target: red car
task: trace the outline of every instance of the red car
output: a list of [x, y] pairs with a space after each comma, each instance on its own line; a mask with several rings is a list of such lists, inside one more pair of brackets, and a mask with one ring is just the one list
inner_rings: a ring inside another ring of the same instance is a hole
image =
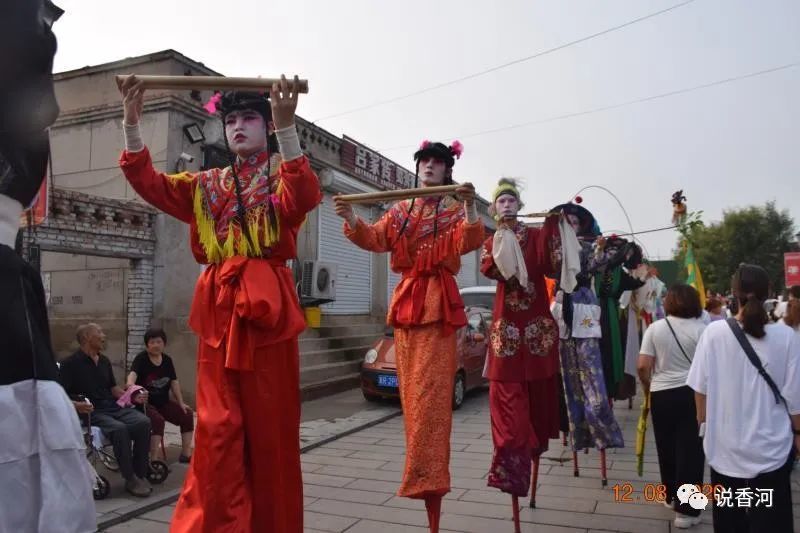
[[[454, 379], [453, 409], [458, 409], [462, 404], [467, 391], [487, 383], [482, 376], [488, 345], [488, 336], [492, 320], [492, 308], [480, 306], [466, 307], [468, 324], [457, 331], [457, 369]], [[382, 398], [398, 398], [399, 394], [394, 344], [393, 329], [389, 328], [384, 335], [366, 354], [361, 370], [361, 387], [364, 398], [370, 401], [376, 401]]]

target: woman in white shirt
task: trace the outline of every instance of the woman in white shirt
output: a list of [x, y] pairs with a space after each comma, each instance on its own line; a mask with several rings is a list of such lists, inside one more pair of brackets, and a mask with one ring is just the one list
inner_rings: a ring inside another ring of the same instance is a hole
[[676, 511], [675, 528], [687, 528], [700, 522], [700, 511], [677, 501], [676, 495], [678, 487], [686, 483], [702, 485], [704, 458], [701, 440], [697, 433], [695, 402], [692, 389], [685, 384], [697, 343], [706, 326], [701, 317], [702, 308], [698, 292], [690, 285], [678, 284], [669, 288], [664, 301], [666, 318], [656, 321], [645, 331], [638, 361], [638, 373], [646, 394], [650, 392], [652, 420], [662, 482], [666, 489], [667, 499], [665, 503]]
[[800, 332], [800, 299], [790, 299], [787, 303], [786, 309], [781, 321], [784, 324], [790, 327], [797, 332]]
[[[713, 507], [714, 532], [789, 533], [793, 531], [790, 477], [793, 447], [800, 446], [800, 336], [783, 324], [770, 324], [763, 305], [768, 295], [769, 276], [760, 266], [741, 264], [733, 279], [733, 289], [740, 308], [735, 320], [716, 322], [708, 326], [698, 344], [687, 382], [696, 392], [698, 422], [705, 423], [704, 449], [710, 468], [712, 484], [721, 484], [724, 488]], [[775, 385], [774, 391], [752, 363], [733, 330], [744, 330], [744, 336]], [[753, 497], [748, 504], [737, 497], [737, 492]], [[762, 497], [771, 500], [758, 503]]]

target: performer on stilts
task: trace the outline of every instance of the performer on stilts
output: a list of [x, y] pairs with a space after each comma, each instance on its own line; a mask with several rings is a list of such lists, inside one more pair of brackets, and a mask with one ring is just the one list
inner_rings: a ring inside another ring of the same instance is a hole
[[[198, 280], [188, 323], [198, 336], [197, 422], [195, 451], [171, 525], [171, 532], [216, 532], [220, 531], [294, 533], [303, 532], [303, 501], [299, 451], [300, 400], [298, 335], [305, 329], [305, 320], [296, 295], [293, 275], [285, 262], [296, 256], [296, 235], [306, 216], [321, 200], [320, 184], [300, 146], [294, 119], [298, 96], [284, 77], [266, 94], [234, 91], [215, 96], [206, 108], [212, 113], [218, 111], [224, 125], [225, 139], [235, 157], [230, 167], [168, 176], [155, 170], [139, 131], [145, 90], [133, 75], [120, 84], [125, 110], [123, 126], [126, 146], [119, 162], [129, 182], [147, 202], [190, 225], [191, 248], [197, 262], [208, 265]], [[274, 148], [276, 136], [280, 154]]]
[[601, 325], [602, 335], [600, 344], [606, 388], [609, 398], [625, 400], [635, 395], [635, 363], [631, 362], [626, 373], [625, 347], [620, 316], [620, 299], [626, 291], [637, 289], [644, 285], [644, 281], [630, 274], [642, 264], [642, 251], [638, 245], [623, 238], [613, 235], [598, 242], [594, 254], [595, 290], [601, 310]]
[[554, 314], [559, 321], [560, 341], [560, 365], [569, 424], [569, 440], [573, 452], [574, 476], [579, 476], [577, 451], [594, 447], [601, 451], [602, 480], [606, 480], [605, 467], [605, 449], [624, 446], [623, 436], [609, 403], [600, 345], [602, 331], [600, 323], [601, 311], [592, 288], [594, 270], [600, 265], [595, 258], [595, 242], [601, 234], [593, 215], [578, 203], [582, 200], [578, 198], [576, 203], [569, 203], [556, 206], [553, 211], [562, 211], [577, 235], [580, 245], [580, 272], [577, 276], [577, 288], [573, 291], [561, 290], [557, 299], [561, 302], [554, 307]]
[[[390, 303], [387, 322], [394, 327], [399, 386], [403, 409], [406, 439], [406, 463], [398, 496], [425, 500], [431, 532], [438, 532], [442, 496], [450, 491], [449, 457], [452, 416], [452, 398], [456, 368], [456, 331], [467, 323], [464, 307], [455, 279], [461, 267], [460, 256], [479, 248], [484, 239], [484, 226], [478, 216], [473, 185], [466, 183], [457, 188], [458, 200], [449, 196], [403, 200], [394, 205], [372, 226], [355, 215], [350, 204], [335, 196], [337, 214], [345, 219], [344, 233], [357, 246], [373, 252], [391, 252], [391, 269], [402, 275]], [[463, 149], [457, 141], [450, 146], [425, 141], [414, 155], [417, 179], [425, 187], [452, 184], [453, 165]]]
[[[559, 278], [561, 286], [574, 287], [576, 270], [569, 270], [569, 256], [577, 269], [578, 243], [573, 230], [559, 215], [548, 217], [541, 228], [530, 227], [516, 217], [522, 205], [519, 188], [513, 179], [500, 179], [492, 197], [498, 232], [484, 242], [481, 258], [481, 272], [487, 277], [498, 281], [490, 339], [486, 374], [490, 382], [489, 396], [494, 452], [487, 485], [511, 494], [516, 532], [520, 530], [518, 497], [527, 495], [531, 483], [531, 507], [535, 506], [535, 481], [530, 474], [533, 461], [535, 479], [540, 455], [548, 449], [549, 438], [558, 438], [559, 425], [558, 374], [558, 327], [551, 314], [546, 277]], [[573, 251], [565, 256], [564, 249]]]

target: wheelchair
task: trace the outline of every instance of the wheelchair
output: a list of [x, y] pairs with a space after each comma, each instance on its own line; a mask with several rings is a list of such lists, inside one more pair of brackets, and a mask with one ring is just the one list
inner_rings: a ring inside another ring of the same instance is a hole
[[[107, 478], [100, 474], [96, 468], [98, 461], [109, 471], [118, 472], [119, 466], [114, 455], [111, 442], [102, 432], [99, 427], [91, 425], [91, 413], [80, 418], [86, 446], [86, 456], [91, 476], [93, 480], [93, 495], [95, 500], [102, 500], [110, 494], [110, 484]], [[163, 483], [167, 478], [170, 472], [166, 462], [159, 460], [150, 460], [146, 477], [150, 483], [155, 485]], [[147, 406], [142, 406], [145, 411]]]

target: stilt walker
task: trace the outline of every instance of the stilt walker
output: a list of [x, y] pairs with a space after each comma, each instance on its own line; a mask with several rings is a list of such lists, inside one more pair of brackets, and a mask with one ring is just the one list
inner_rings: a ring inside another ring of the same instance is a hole
[[498, 221], [497, 232], [484, 243], [481, 259], [481, 273], [498, 281], [490, 339], [486, 374], [490, 381], [490, 406], [494, 451], [487, 484], [512, 495], [515, 529], [519, 531], [518, 498], [526, 496], [531, 483], [531, 506], [535, 506], [535, 487], [539, 457], [548, 447], [549, 439], [558, 438], [559, 426], [558, 379], [558, 328], [550, 310], [546, 276], [560, 279], [560, 285], [574, 288], [578, 264], [578, 242], [573, 230], [559, 214], [547, 217], [542, 228], [533, 228], [515, 218], [522, 205], [516, 181], [502, 178], [491, 196]]
[[[452, 418], [452, 398], [456, 368], [456, 331], [467, 322], [463, 303], [454, 277], [460, 269], [460, 256], [481, 247], [485, 228], [478, 217], [473, 186], [467, 182], [456, 190], [461, 201], [449, 196], [403, 200], [393, 205], [378, 222], [370, 225], [355, 215], [350, 204], [335, 196], [337, 214], [345, 219], [344, 233], [356, 246], [378, 253], [391, 252], [391, 269], [403, 275], [393, 294], [386, 322], [395, 328], [395, 347], [406, 438], [406, 461], [399, 496], [425, 500], [431, 532], [438, 532], [442, 498], [450, 489], [449, 459]], [[414, 155], [417, 178], [426, 187], [451, 184], [453, 165], [463, 149], [457, 141], [451, 146], [425, 141]]]
[[[303, 532], [302, 484], [299, 455], [299, 425], [300, 419], [298, 335], [306, 326], [294, 288], [294, 278], [286, 262], [296, 256], [296, 235], [306, 216], [322, 199], [318, 180], [301, 150], [294, 119], [297, 102], [297, 77], [292, 83], [282, 78], [268, 94], [233, 91], [216, 95], [206, 108], [222, 117], [226, 140], [235, 157], [230, 167], [168, 176], [155, 170], [139, 131], [145, 90], [133, 75], [120, 83], [125, 108], [124, 129], [126, 146], [119, 163], [132, 187], [149, 203], [190, 226], [191, 249], [198, 263], [208, 265], [198, 279], [188, 324], [198, 336], [197, 423], [195, 450], [170, 529], [173, 533], [223, 531], [293, 533]], [[274, 131], [281, 154], [276, 154]]]
[[[600, 318], [602, 314], [592, 287], [594, 273], [603, 263], [595, 257], [595, 241], [600, 235], [600, 231], [592, 214], [579, 204], [582, 200], [578, 197], [575, 202], [556, 206], [552, 211], [563, 211], [577, 235], [580, 245], [580, 272], [577, 276], [577, 286], [573, 292], [562, 290], [558, 299], [561, 303], [556, 305], [553, 311], [559, 322], [560, 339], [560, 364], [569, 421], [570, 443], [573, 453], [573, 474], [579, 477], [578, 451], [594, 447], [601, 451], [601, 471], [605, 471], [605, 449], [624, 446], [622, 434], [613, 414], [606, 389], [600, 345], [601, 331]], [[602, 479], [606, 480], [604, 473]]]

